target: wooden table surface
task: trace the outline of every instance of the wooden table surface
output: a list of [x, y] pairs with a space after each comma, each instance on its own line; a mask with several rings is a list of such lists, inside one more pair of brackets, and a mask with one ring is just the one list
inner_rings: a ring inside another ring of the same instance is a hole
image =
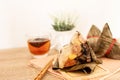
[[[38, 69], [34, 68], [29, 65], [30, 61], [32, 58], [30, 53], [28, 49], [29, 48], [15, 48], [11, 49], [6, 49], [0, 50], [0, 80], [34, 80], [34, 79], [38, 74], [41, 71]], [[47, 72], [43, 78], [42, 80], [62, 80], [52, 75], [51, 73]], [[120, 80], [119, 74], [120, 76], [120, 70], [114, 75], [110, 75], [109, 78], [103, 79], [106, 80]], [[107, 66], [109, 69], [109, 67], [112, 68], [114, 68], [114, 64], [113, 66]], [[120, 65], [116, 63], [117, 62], [113, 62], [115, 63], [118, 65]], [[115, 71], [112, 71], [112, 69], [110, 70], [113, 72]]]
[[[30, 66], [29, 67], [29, 62], [31, 59], [31, 55], [27, 48], [15, 48], [11, 49], [8, 49], [0, 50], [0, 80], [34, 80], [34, 79], [37, 75], [39, 72], [39, 70], [34, 68]], [[61, 80], [57, 78], [52, 75], [48, 72], [47, 72], [45, 76], [44, 76], [42, 80]]]

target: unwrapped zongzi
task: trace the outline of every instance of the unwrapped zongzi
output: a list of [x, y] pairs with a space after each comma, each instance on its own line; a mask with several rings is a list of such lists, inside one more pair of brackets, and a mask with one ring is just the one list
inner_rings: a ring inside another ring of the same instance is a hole
[[[94, 69], [98, 64], [102, 63], [102, 61], [96, 57], [95, 53], [94, 52], [90, 46], [90, 44], [82, 38], [81, 34], [78, 32], [77, 31], [71, 40], [72, 41], [68, 44], [64, 46], [63, 47], [60, 52], [59, 57], [58, 55], [58, 60], [56, 60], [59, 65], [57, 65], [57, 70], [59, 66], [59, 69], [67, 71], [82, 71], [86, 73], [90, 73], [94, 71]], [[56, 66], [54, 66], [55, 65], [57, 64], [55, 63], [53, 66], [53, 69], [56, 69]]]

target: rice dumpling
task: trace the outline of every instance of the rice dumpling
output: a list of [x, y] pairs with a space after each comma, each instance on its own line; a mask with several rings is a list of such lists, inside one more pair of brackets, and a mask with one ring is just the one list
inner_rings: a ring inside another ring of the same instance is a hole
[[98, 40], [101, 34], [101, 31], [94, 25], [92, 25], [89, 31], [87, 36], [87, 40], [94, 52], [95, 48], [96, 46], [97, 48], [96, 43], [97, 45], [97, 40]]
[[[65, 45], [65, 47], [64, 45], [60, 51], [60, 53], [54, 65], [53, 64], [53, 69], [62, 69], [60, 70], [71, 71], [82, 71], [86, 73], [90, 73], [93, 72], [94, 68], [99, 64], [103, 62], [102, 61], [96, 57], [95, 53], [94, 52], [90, 46], [90, 44], [86, 41], [85, 41], [80, 33], [80, 32], [77, 31], [73, 37], [72, 38], [70, 43]], [[57, 66], [57, 68], [56, 68], [55, 64], [56, 66], [56, 62], [58, 63]]]
[[109, 27], [108, 23], [106, 23], [104, 27], [100, 37], [99, 38], [97, 42], [97, 46], [99, 47], [95, 47], [95, 52], [97, 57], [100, 57], [105, 56], [109, 58], [116, 59], [120, 59], [120, 45], [117, 41], [117, 40], [112, 37], [112, 34]]

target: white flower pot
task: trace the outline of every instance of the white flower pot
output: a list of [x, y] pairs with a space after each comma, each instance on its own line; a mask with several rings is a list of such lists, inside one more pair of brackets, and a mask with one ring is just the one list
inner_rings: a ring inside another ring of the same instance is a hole
[[59, 50], [65, 45], [70, 43], [70, 41], [75, 31], [73, 30], [69, 30], [71, 31], [55, 31], [53, 35], [54, 35], [53, 40], [54, 44], [53, 44], [56, 49]]

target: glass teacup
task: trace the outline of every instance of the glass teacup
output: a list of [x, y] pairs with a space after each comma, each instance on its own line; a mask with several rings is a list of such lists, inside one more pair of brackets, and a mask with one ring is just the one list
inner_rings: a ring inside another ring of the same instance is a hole
[[43, 35], [41, 36], [33, 37], [29, 39], [28, 38], [28, 42], [27, 40], [29, 50], [33, 56], [35, 58], [39, 58], [47, 55], [50, 49], [51, 44], [50, 37], [49, 35]]

